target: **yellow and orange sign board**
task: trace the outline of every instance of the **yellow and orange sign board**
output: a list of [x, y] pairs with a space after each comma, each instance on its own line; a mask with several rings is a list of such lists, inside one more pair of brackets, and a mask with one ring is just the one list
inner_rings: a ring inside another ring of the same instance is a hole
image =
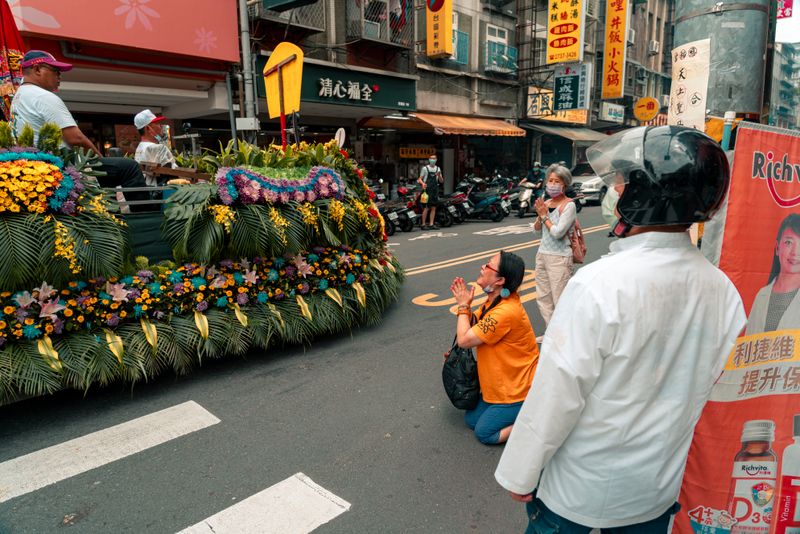
[[637, 120], [644, 122], [652, 120], [658, 115], [660, 109], [660, 104], [655, 98], [649, 97], [642, 97], [634, 105], [634, 115]]
[[602, 99], [618, 99], [623, 97], [625, 81], [625, 72], [627, 44], [627, 37], [629, 22], [629, 7], [628, 0], [608, 0], [606, 8], [606, 20], [602, 88]]
[[400, 158], [405, 159], [427, 159], [431, 154], [435, 154], [436, 150], [435, 147], [429, 146], [425, 146], [421, 147], [399, 147], [399, 154]]
[[555, 122], [583, 124], [587, 124], [589, 118], [588, 113], [588, 109], [577, 109], [553, 112], [553, 89], [540, 88], [535, 86], [529, 86], [528, 91], [526, 117]]
[[452, 0], [426, 0], [426, 55], [433, 58], [450, 57], [453, 53], [453, 36], [452, 21], [453, 15]]
[[585, 0], [550, 0], [548, 11], [547, 52], [547, 64], [573, 62], [580, 62], [583, 58], [583, 39], [585, 23]]
[[[302, 71], [304, 54], [300, 48], [290, 42], [281, 42], [275, 48], [264, 68], [264, 81], [267, 98], [268, 112], [270, 118], [280, 117], [281, 113], [289, 114], [300, 110], [300, 97], [302, 77]], [[285, 62], [279, 75], [277, 71], [267, 74], [273, 67]], [[283, 109], [281, 109], [281, 92], [283, 103]], [[279, 77], [282, 82], [282, 88], [279, 83]]]

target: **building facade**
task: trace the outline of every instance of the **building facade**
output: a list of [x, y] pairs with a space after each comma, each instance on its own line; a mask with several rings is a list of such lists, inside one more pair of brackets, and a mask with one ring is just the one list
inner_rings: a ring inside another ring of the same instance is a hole
[[784, 128], [795, 129], [800, 128], [800, 43], [776, 43], [774, 51], [769, 114], [768, 124]]

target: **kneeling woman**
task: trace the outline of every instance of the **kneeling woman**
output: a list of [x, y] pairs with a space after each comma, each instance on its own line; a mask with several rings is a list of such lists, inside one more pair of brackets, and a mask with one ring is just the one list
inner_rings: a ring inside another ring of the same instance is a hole
[[476, 408], [465, 413], [465, 420], [468, 426], [473, 429], [478, 440], [485, 444], [499, 444], [507, 440], [518, 413], [531, 385], [539, 354], [534, 332], [517, 292], [524, 275], [525, 265], [521, 258], [511, 253], [501, 251], [482, 267], [476, 282], [487, 295], [487, 300], [475, 317], [470, 311], [475, 287], [469, 287], [462, 278], [455, 278], [450, 289], [458, 304], [457, 329], [457, 344], [463, 348], [477, 347], [477, 359], [481, 398]]

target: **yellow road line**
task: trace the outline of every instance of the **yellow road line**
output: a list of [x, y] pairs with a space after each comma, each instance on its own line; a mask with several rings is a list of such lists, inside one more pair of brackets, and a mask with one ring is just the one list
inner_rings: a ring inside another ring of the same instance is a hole
[[[535, 241], [527, 243], [497, 248], [447, 260], [437, 262], [408, 269], [404, 272], [406, 276], [411, 276], [458, 265], [492, 257], [493, 255], [502, 250], [510, 252], [514, 252], [538, 246], [542, 240], [535, 240]], [[587, 234], [597, 232], [609, 228], [604, 224], [593, 227], [584, 229], [582, 233]]]

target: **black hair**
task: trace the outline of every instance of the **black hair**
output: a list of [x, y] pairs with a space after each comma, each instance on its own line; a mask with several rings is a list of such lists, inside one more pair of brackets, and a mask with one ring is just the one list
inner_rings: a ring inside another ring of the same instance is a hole
[[[791, 213], [782, 222], [777, 233], [775, 243], [776, 247], [780, 243], [781, 237], [785, 230], [790, 229], [800, 237], [800, 214]], [[780, 261], [777, 252], [773, 248], [773, 260], [771, 272], [767, 284], [772, 283], [780, 273]]]
[[513, 293], [519, 288], [523, 279], [525, 270], [524, 260], [518, 256], [510, 252], [500, 251], [500, 259], [498, 269], [498, 276], [501, 276], [505, 279], [504, 288]]
[[143, 136], [145, 131], [146, 126], [137, 130], [140, 136]]

